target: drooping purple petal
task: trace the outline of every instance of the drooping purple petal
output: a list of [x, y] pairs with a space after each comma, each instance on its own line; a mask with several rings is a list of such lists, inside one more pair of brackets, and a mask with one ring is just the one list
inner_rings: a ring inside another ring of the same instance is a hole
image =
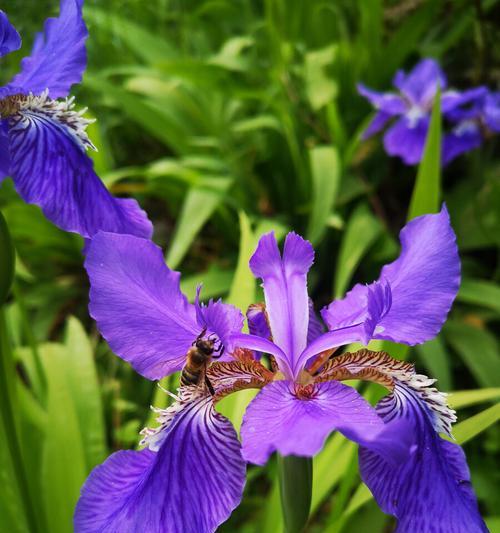
[[429, 125], [429, 115], [420, 115], [416, 117], [405, 115], [394, 123], [387, 131], [384, 136], [384, 146], [387, 153], [392, 156], [398, 156], [408, 165], [415, 165], [420, 162], [422, 157]]
[[393, 115], [389, 114], [384, 111], [378, 111], [370, 122], [366, 129], [363, 132], [361, 138], [364, 140], [381, 131], [392, 117]]
[[444, 204], [439, 214], [419, 216], [408, 223], [400, 233], [401, 249], [400, 256], [392, 263], [382, 268], [380, 281], [368, 286], [356, 285], [343, 300], [335, 301], [322, 311], [322, 317], [332, 332], [361, 323], [365, 324], [369, 338], [386, 340], [413, 345], [432, 339], [441, 329], [458, 290], [460, 279], [460, 265], [455, 235], [451, 226], [447, 210]]
[[357, 86], [358, 93], [367, 99], [376, 109], [384, 112], [391, 116], [401, 114], [405, 112], [406, 108], [405, 102], [399, 95], [392, 93], [382, 93], [372, 90], [360, 83]]
[[60, 15], [56, 18], [50, 18], [46, 20], [43, 33], [37, 34], [31, 55], [21, 61], [21, 72], [13, 78], [11, 85], [22, 87], [25, 93], [40, 94], [47, 89], [51, 98], [66, 97], [72, 85], [81, 81], [87, 63], [85, 44], [88, 33], [82, 15], [83, 0], [60, 0]]
[[21, 46], [21, 38], [18, 32], [10, 22], [6, 14], [0, 9], [0, 58], [14, 51], [19, 49]]
[[9, 175], [10, 165], [9, 142], [7, 133], [3, 130], [3, 126], [0, 122], [0, 183]]
[[209, 398], [189, 405], [179, 412], [164, 432], [160, 449], [156, 453], [147, 449], [140, 451], [121, 451], [114, 454], [92, 472], [84, 486], [75, 513], [75, 533], [134, 533], [142, 531], [149, 533], [212, 533], [231, 513], [240, 502], [245, 481], [245, 467], [236, 433], [230, 422], [213, 408], [212, 402]]
[[290, 233], [286, 236], [282, 259], [273, 233], [269, 233], [261, 238], [254, 254], [250, 260], [250, 267], [254, 275], [262, 279], [267, 309], [274, 343], [282, 350], [287, 358], [290, 369], [295, 373], [299, 371], [296, 365], [297, 359], [306, 346], [309, 317], [309, 309], [307, 287], [307, 273], [314, 260], [314, 251], [310, 243], [294, 233]]
[[433, 412], [416, 390], [401, 383], [396, 385], [394, 392], [379, 403], [377, 410], [386, 421], [393, 421], [399, 419], [405, 423], [408, 431], [416, 435], [416, 439], [413, 452], [405, 462], [391, 465], [376, 452], [364, 448], [360, 448], [360, 468], [363, 481], [367, 484], [383, 511], [398, 518], [397, 533], [404, 533], [412, 531], [423, 533], [443, 532], [464, 533], [485, 533], [487, 529], [478, 511], [477, 502], [470, 481], [470, 476], [463, 452], [459, 446], [441, 439], [435, 429], [437, 413]]
[[284, 455], [312, 456], [320, 451], [328, 435], [334, 430], [338, 430], [348, 438], [385, 454], [389, 460], [401, 460], [408, 452], [406, 440], [394, 439], [393, 427], [384, 424], [373, 409], [355, 389], [334, 381], [321, 383], [309, 386], [309, 393], [299, 390], [292, 381], [276, 381], [265, 386], [257, 396], [249, 405], [244, 416], [241, 432], [244, 460], [257, 464], [264, 464], [275, 450]]
[[24, 109], [9, 119], [9, 140], [11, 164], [10, 172], [14, 180], [16, 189], [26, 202], [39, 205], [47, 218], [64, 230], [78, 233], [84, 237], [91, 237], [100, 230], [118, 233], [125, 233], [150, 238], [152, 233], [152, 225], [135, 200], [129, 199], [116, 199], [110, 194], [94, 171], [92, 160], [85, 154], [85, 143], [90, 143], [84, 133], [64, 122], [64, 118], [78, 121], [82, 120], [70, 107], [64, 110], [63, 118], [57, 119], [57, 106], [64, 105], [49, 101], [44, 97], [40, 97], [32, 107]]
[[443, 164], [447, 164], [458, 156], [481, 146], [483, 140], [479, 125], [476, 121], [469, 120], [459, 124], [449, 133], [444, 136], [442, 148], [442, 156]]
[[96, 320], [99, 330], [116, 354], [130, 363], [136, 370], [147, 378], [155, 380], [180, 369], [184, 364], [187, 351], [203, 328], [197, 323], [195, 306], [188, 303], [179, 286], [180, 274], [169, 269], [165, 264], [161, 250], [150, 241], [131, 236], [100, 232], [92, 239], [85, 263], [90, 282], [90, 314]]
[[411, 103], [424, 107], [429, 108], [439, 86], [442, 92], [447, 86], [446, 76], [436, 61], [429, 58], [422, 60], [415, 66], [411, 72], [406, 75], [400, 71], [395, 76], [393, 83]]

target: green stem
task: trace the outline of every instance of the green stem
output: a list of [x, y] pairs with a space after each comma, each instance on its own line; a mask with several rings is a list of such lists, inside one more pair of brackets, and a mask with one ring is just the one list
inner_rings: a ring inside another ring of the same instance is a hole
[[279, 474], [281, 503], [286, 533], [301, 533], [304, 529], [308, 521], [311, 503], [312, 491], [313, 467], [311, 458], [292, 456], [282, 456], [278, 455], [278, 466]]

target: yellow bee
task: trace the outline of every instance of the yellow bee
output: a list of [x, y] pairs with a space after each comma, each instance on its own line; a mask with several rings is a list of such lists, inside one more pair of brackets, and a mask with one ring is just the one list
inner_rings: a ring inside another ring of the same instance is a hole
[[218, 359], [224, 354], [224, 347], [220, 341], [216, 347], [216, 340], [211, 336], [206, 339], [203, 338], [206, 332], [207, 328], [205, 327], [189, 349], [186, 355], [186, 362], [182, 370], [180, 380], [181, 386], [199, 386], [203, 384], [207, 386], [213, 396], [215, 392], [213, 387], [206, 375], [207, 368], [212, 359]]

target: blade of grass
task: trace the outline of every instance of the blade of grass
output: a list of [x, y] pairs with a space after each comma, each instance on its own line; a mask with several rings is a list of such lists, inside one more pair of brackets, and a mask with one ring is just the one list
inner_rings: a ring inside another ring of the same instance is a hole
[[309, 153], [310, 163], [313, 185], [313, 198], [307, 234], [310, 241], [315, 244], [321, 239], [327, 226], [327, 222], [333, 208], [339, 188], [341, 176], [341, 167], [338, 152], [336, 149], [330, 146], [321, 146], [310, 149]]
[[424, 214], [437, 212], [439, 208], [441, 163], [441, 114], [440, 91], [438, 91], [434, 103], [423, 155], [418, 171], [415, 185], [413, 191], [408, 214], [408, 220]]

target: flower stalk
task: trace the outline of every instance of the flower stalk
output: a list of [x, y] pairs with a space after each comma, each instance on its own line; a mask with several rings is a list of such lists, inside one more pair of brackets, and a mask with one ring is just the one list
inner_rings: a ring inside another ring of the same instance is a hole
[[310, 457], [286, 456], [278, 455], [278, 467], [279, 475], [280, 497], [285, 528], [286, 533], [301, 533], [304, 529], [308, 521], [312, 496], [313, 465]]

